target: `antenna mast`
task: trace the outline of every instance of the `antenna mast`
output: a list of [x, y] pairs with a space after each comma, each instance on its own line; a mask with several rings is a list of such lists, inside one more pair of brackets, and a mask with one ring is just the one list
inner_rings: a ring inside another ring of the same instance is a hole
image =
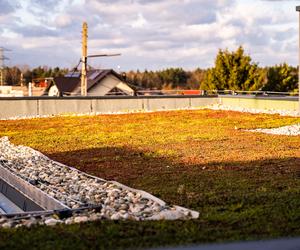
[[83, 96], [87, 96], [87, 46], [88, 30], [88, 26], [86, 22], [83, 23], [82, 32], [82, 57], [81, 62], [82, 62], [81, 81], [81, 95]]

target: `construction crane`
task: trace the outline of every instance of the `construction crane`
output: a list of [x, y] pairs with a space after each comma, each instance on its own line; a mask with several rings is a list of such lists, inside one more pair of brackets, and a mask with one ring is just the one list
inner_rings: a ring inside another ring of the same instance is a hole
[[9, 60], [9, 58], [5, 56], [4, 57], [4, 52], [7, 51], [12, 51], [3, 47], [0, 47], [0, 86], [3, 86], [4, 84], [4, 74], [5, 60]]
[[88, 58], [105, 57], [118, 56], [122, 55], [120, 53], [110, 54], [104, 54], [88, 55], [88, 26], [86, 22], [84, 22], [82, 28], [82, 54], [81, 61], [82, 65], [81, 74], [81, 95], [83, 96], [87, 96], [87, 60]]

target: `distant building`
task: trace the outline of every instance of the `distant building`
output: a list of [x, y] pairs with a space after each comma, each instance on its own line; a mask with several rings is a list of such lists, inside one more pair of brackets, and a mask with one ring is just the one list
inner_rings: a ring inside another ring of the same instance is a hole
[[24, 93], [22, 89], [15, 89], [15, 87], [13, 86], [0, 86], [0, 97], [20, 97], [24, 96]]
[[[113, 70], [90, 70], [87, 74], [88, 81], [87, 84], [87, 92], [88, 96], [94, 96], [117, 95], [134, 95], [135, 91], [129, 86], [124, 78]], [[53, 82], [49, 85], [44, 94], [50, 96], [76, 96], [80, 95], [81, 91], [81, 81], [79, 72], [71, 72], [62, 77], [56, 77]]]
[[50, 82], [53, 81], [53, 77], [48, 77], [44, 78], [36, 78], [32, 80], [33, 85], [32, 87], [46, 88], [48, 87]]
[[29, 95], [29, 90], [28, 86], [0, 86], [0, 97], [15, 97], [32, 96], [40, 96], [44, 94], [46, 88], [44, 87], [34, 87], [34, 85], [31, 89], [31, 93]]

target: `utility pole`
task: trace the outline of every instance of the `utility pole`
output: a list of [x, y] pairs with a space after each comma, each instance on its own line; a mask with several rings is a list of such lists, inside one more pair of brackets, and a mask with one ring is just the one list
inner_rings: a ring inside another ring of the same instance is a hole
[[299, 41], [298, 39], [299, 49], [298, 54], [299, 58], [299, 62], [298, 69], [299, 69], [298, 76], [298, 84], [299, 100], [298, 111], [300, 115], [300, 6], [297, 6], [296, 9], [297, 12], [298, 10], [299, 14]]
[[23, 74], [21, 71], [20, 80], [20, 86], [23, 86], [24, 84], [24, 79]]
[[83, 23], [82, 32], [82, 56], [81, 63], [82, 61], [81, 79], [81, 95], [83, 96], [87, 96], [87, 46], [88, 30], [88, 26], [86, 22]]
[[11, 51], [3, 47], [0, 47], [0, 86], [3, 86], [4, 84], [4, 69], [5, 65], [4, 62], [5, 60], [9, 60], [9, 58], [4, 56], [4, 51]]
[[81, 96], [87, 96], [87, 60], [88, 58], [105, 57], [115, 56], [119, 56], [122, 55], [118, 53], [112, 54], [103, 54], [89, 55], [87, 54], [88, 38], [88, 26], [86, 22], [84, 22], [82, 28], [82, 53], [81, 62], [82, 66], [81, 75]]

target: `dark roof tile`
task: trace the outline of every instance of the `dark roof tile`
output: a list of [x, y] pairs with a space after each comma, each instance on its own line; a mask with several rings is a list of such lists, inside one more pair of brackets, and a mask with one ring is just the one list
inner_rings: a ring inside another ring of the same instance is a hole
[[75, 90], [80, 84], [80, 78], [70, 77], [55, 77], [54, 80], [56, 85], [58, 89], [61, 93], [69, 93], [69, 94], [75, 91]]
[[[54, 78], [54, 81], [57, 87], [61, 93], [65, 93], [70, 94], [80, 87], [81, 80], [80, 79], [80, 73], [78, 77], [58, 77]], [[118, 78], [121, 81], [125, 81], [122, 76], [115, 72], [114, 70], [109, 69], [107, 70], [92, 70], [88, 71], [87, 75], [88, 81], [88, 87], [87, 85], [88, 90], [89, 90], [102, 80], [108, 75], [111, 74]], [[66, 74], [69, 75], [71, 74]]]

